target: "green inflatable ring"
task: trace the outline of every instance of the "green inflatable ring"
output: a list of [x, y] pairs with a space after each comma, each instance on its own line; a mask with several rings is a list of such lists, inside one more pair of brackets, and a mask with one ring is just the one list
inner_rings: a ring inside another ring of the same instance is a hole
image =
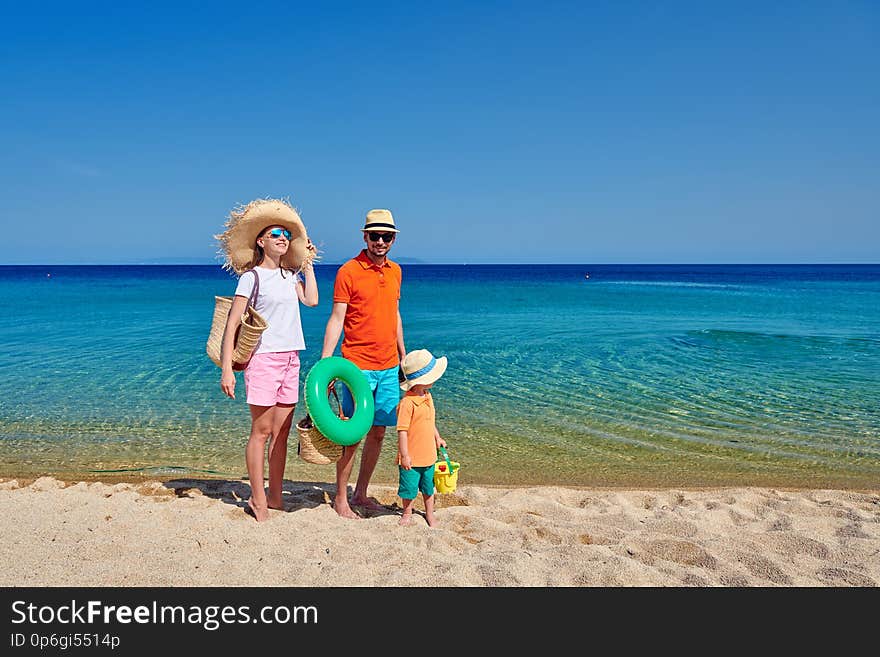
[[[305, 399], [307, 410], [319, 432], [334, 443], [344, 446], [356, 444], [366, 435], [373, 423], [375, 410], [373, 395], [366, 377], [354, 363], [344, 358], [332, 356], [321, 359], [310, 369], [305, 382]], [[354, 402], [353, 416], [349, 420], [344, 420], [337, 416], [329, 402], [327, 394], [328, 387], [334, 380], [341, 380], [351, 391]]]

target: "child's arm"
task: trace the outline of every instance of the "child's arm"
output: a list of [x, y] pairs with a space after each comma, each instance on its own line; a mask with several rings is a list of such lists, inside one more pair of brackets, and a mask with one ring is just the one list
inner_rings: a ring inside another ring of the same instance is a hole
[[447, 445], [446, 441], [441, 437], [435, 423], [434, 430], [434, 435], [435, 443], [437, 448], [441, 447], [446, 447]]
[[402, 467], [407, 470], [411, 469], [412, 465], [411, 457], [408, 453], [408, 448], [407, 439], [408, 431], [404, 430], [398, 430], [398, 446], [400, 454]]

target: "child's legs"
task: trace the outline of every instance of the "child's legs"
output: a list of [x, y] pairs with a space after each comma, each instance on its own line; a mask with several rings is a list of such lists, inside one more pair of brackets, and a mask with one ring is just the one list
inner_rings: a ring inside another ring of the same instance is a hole
[[399, 465], [399, 482], [398, 495], [401, 499], [406, 510], [407, 506], [407, 501], [410, 509], [414, 500], [418, 496], [420, 474], [417, 468], [406, 469]]
[[419, 490], [421, 491], [425, 508], [425, 515], [428, 525], [434, 527], [436, 522], [434, 515], [435, 487], [434, 486], [434, 464], [425, 468], [420, 477], [419, 484]]

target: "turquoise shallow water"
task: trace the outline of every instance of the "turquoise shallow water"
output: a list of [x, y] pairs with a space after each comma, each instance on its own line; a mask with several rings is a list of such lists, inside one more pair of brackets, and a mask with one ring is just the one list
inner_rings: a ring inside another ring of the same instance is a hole
[[[747, 485], [877, 487], [880, 473], [880, 266], [495, 266], [405, 265], [402, 310], [408, 349], [424, 347], [449, 358], [449, 370], [434, 390], [440, 429], [449, 442], [451, 455], [462, 463], [461, 483], [656, 486]], [[0, 476], [118, 477], [244, 476], [243, 447], [249, 425], [246, 402], [227, 400], [219, 390], [219, 371], [203, 352], [215, 294], [231, 294], [236, 281], [216, 266], [74, 267], [0, 267], [0, 289], [8, 308], [0, 317]], [[335, 265], [317, 267], [322, 302], [314, 309], [303, 308], [306, 370], [317, 358], [329, 309]], [[333, 481], [333, 467], [303, 464], [293, 450], [286, 475], [297, 480]], [[395, 480], [393, 439], [383, 452], [375, 481]]]

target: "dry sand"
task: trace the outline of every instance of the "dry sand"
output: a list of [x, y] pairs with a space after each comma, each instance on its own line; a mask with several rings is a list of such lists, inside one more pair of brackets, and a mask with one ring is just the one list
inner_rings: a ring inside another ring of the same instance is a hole
[[328, 505], [335, 486], [327, 483], [285, 482], [286, 511], [273, 511], [268, 522], [259, 524], [244, 512], [245, 482], [196, 479], [128, 484], [66, 483], [43, 477], [24, 487], [14, 480], [0, 481], [0, 585], [5, 586], [594, 586], [876, 586], [880, 580], [880, 491], [788, 490], [745, 488], [702, 490], [584, 490], [556, 487], [503, 489], [461, 485], [455, 494], [438, 496], [439, 527], [431, 530], [420, 515], [410, 527], [399, 527], [394, 486], [371, 486], [370, 493], [390, 508], [359, 521], [340, 519]]

